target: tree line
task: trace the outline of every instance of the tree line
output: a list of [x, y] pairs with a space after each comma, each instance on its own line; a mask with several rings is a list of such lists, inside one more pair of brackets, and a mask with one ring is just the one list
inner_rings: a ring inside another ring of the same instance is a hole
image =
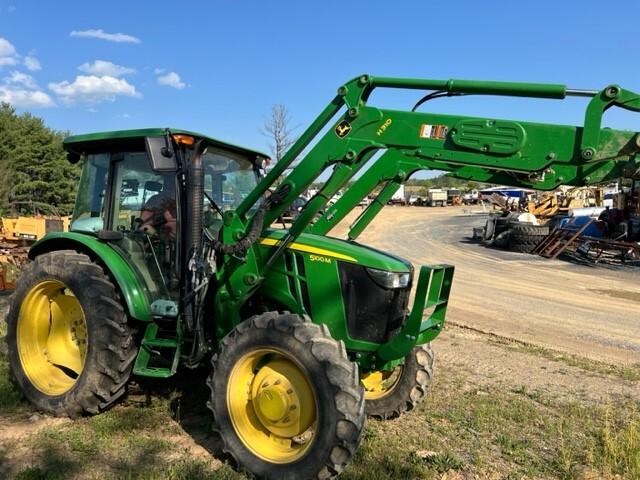
[[[29, 202], [40, 202], [55, 206], [63, 216], [72, 212], [80, 171], [80, 166], [69, 164], [62, 146], [62, 141], [69, 133], [56, 131], [44, 125], [43, 120], [28, 113], [17, 114], [14, 108], [4, 102], [0, 106], [0, 213], [6, 215], [16, 210], [32, 214], [37, 207], [30, 207]], [[13, 202], [26, 202], [16, 206]]]

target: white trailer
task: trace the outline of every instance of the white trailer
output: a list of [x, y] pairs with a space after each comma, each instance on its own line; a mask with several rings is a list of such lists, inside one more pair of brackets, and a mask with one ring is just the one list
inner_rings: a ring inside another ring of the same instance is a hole
[[397, 191], [395, 192], [391, 198], [388, 203], [392, 205], [406, 205], [405, 190], [404, 185], [401, 185]]

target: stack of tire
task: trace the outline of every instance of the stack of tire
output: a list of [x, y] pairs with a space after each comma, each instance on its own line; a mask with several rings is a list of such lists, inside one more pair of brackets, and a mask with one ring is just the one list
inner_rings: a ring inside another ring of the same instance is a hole
[[482, 231], [482, 235], [481, 238], [479, 232], [474, 232], [474, 237], [480, 237], [484, 244], [499, 248], [508, 248], [509, 225], [516, 221], [517, 215], [510, 212], [504, 212], [501, 216], [490, 215]]
[[509, 222], [509, 232], [508, 249], [514, 252], [531, 253], [534, 249], [545, 237], [549, 235], [549, 226], [545, 225], [534, 225], [530, 223], [516, 222]]

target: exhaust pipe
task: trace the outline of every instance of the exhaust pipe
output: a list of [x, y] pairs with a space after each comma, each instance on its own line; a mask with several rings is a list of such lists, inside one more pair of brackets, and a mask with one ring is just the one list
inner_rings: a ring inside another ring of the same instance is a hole
[[189, 178], [189, 185], [191, 189], [191, 213], [190, 217], [191, 229], [191, 237], [190, 241], [192, 254], [199, 255], [201, 251], [202, 245], [203, 212], [204, 210], [204, 176], [203, 155], [207, 145], [204, 140], [199, 140], [196, 144], [194, 150], [194, 155], [191, 162]]

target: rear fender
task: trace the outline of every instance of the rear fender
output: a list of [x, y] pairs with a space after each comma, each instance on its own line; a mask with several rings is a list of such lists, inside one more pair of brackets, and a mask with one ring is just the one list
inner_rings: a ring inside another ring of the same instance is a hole
[[144, 287], [138, 279], [132, 267], [108, 244], [90, 235], [72, 232], [61, 232], [49, 234], [33, 245], [29, 251], [29, 258], [33, 260], [38, 256], [55, 250], [74, 250], [87, 255], [93, 260], [101, 264], [115, 282], [126, 305], [128, 315], [134, 319], [146, 322], [151, 321], [150, 306]]

